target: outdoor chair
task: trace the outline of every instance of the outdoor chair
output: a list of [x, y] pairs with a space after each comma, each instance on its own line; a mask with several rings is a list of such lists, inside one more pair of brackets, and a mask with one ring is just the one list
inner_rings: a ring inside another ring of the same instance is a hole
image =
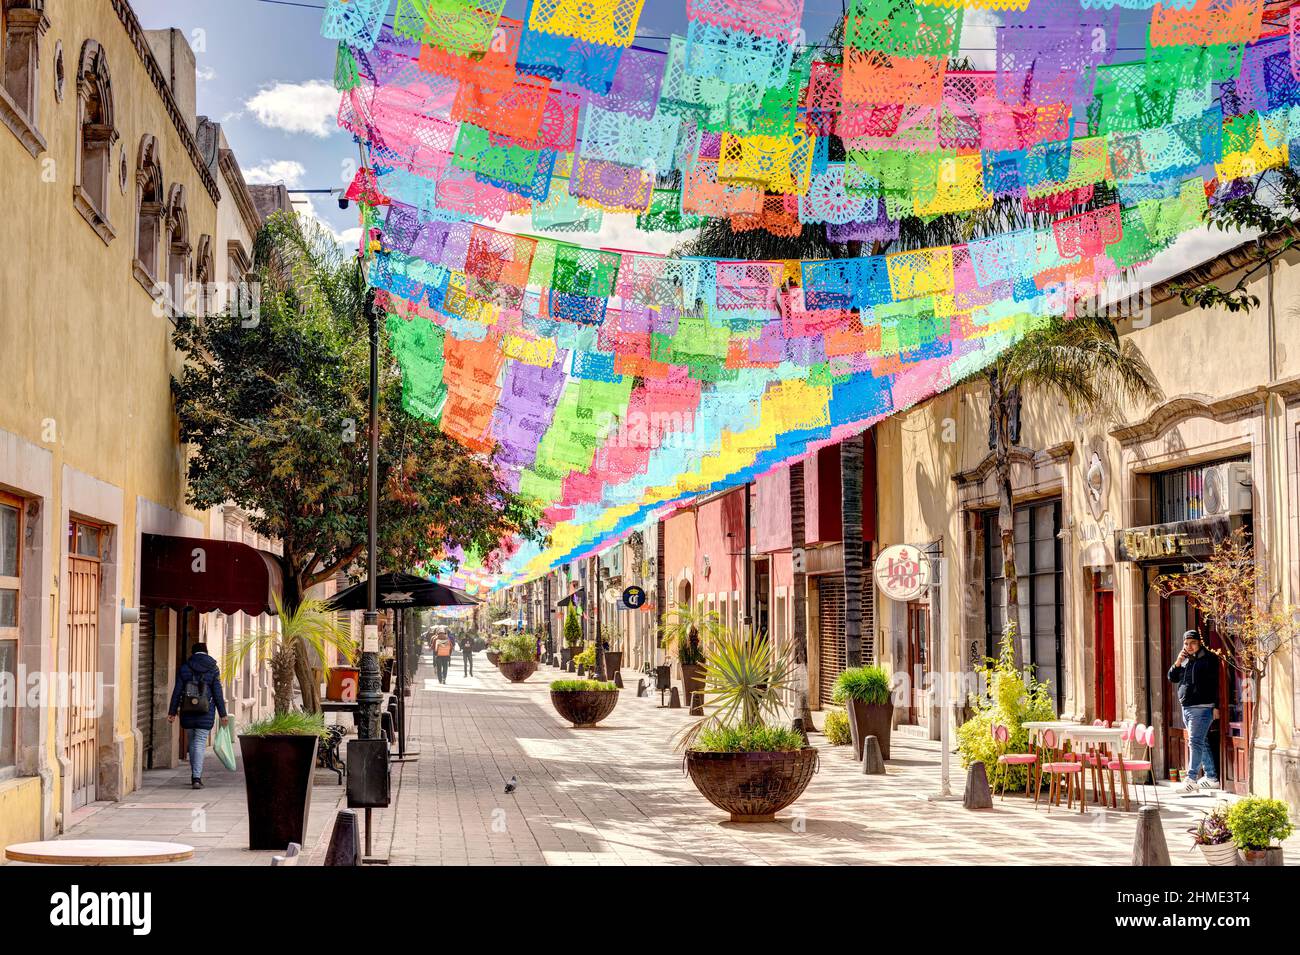
[[[1028, 769], [1025, 793], [1028, 799], [1035, 774], [1031, 768], [1037, 761], [1038, 756], [1034, 753], [1007, 753], [1003, 751], [998, 754], [997, 761], [999, 767], [1002, 787], [1001, 799], [1004, 800], [1011, 767], [1022, 765]], [[1004, 724], [994, 724], [991, 729], [992, 735], [996, 746], [1004, 751], [1009, 741], [1009, 730]]]
[[1060, 753], [1056, 751], [1057, 737], [1054, 731], [1046, 730], [1043, 735], [1043, 740], [1045, 756], [1041, 771], [1049, 776], [1048, 813], [1054, 801], [1059, 806], [1062, 784], [1064, 782], [1067, 799], [1067, 808], [1072, 808], [1076, 787], [1080, 801], [1080, 812], [1086, 812], [1086, 799], [1083, 790], [1082, 772], [1084, 765], [1076, 753]]
[[[1119, 755], [1108, 763], [1108, 770], [1119, 773], [1123, 785], [1125, 809], [1130, 809], [1128, 774], [1151, 774], [1153, 767], [1150, 757], [1150, 752], [1154, 742], [1154, 726], [1136, 725], [1126, 727]], [[1158, 790], [1152, 775], [1151, 781], [1157, 805], [1159, 805]], [[1125, 757], [1124, 753], [1125, 743], [1129, 746], [1133, 755]], [[1139, 788], [1138, 795], [1145, 805], [1145, 797]]]

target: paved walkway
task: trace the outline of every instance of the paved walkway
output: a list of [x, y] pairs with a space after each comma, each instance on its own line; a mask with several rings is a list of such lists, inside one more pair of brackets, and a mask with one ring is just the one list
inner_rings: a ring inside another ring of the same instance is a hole
[[[928, 802], [922, 797], [939, 791], [938, 744], [896, 734], [886, 777], [864, 777], [847, 747], [829, 747], [820, 735], [821, 767], [804, 796], [774, 824], [733, 824], [694, 790], [671, 739], [690, 719], [685, 710], [660, 709], [658, 695], [637, 699], [633, 673], [614, 713], [596, 728], [578, 730], [561, 721], [550, 705], [547, 685], [559, 672], [545, 666], [525, 684], [510, 684], [479, 654], [474, 678], [464, 678], [457, 658], [446, 686], [437, 684], [426, 657], [411, 697], [411, 748], [422, 753], [417, 761], [393, 765], [394, 806], [375, 813], [375, 852], [396, 864], [538, 865], [543, 864], [1129, 864], [1136, 812], [1037, 810], [1021, 796], [1011, 795], [987, 812], [969, 812], [956, 802]], [[66, 838], [156, 838], [188, 842], [198, 850], [190, 864], [268, 864], [271, 852], [249, 852], [242, 774], [227, 772], [213, 759], [204, 791], [189, 790], [187, 769], [146, 773], [144, 786], [121, 803], [97, 803], [76, 814]], [[1174, 865], [1202, 865], [1185, 832], [1213, 798], [1179, 798], [1162, 786], [1163, 821]], [[321, 862], [336, 809], [345, 804], [334, 774], [317, 770], [305, 862]], [[1288, 862], [1300, 862], [1300, 835], [1288, 841]], [[964, 776], [953, 759], [953, 789], [960, 794]], [[503, 792], [510, 777], [518, 778], [515, 793]]]

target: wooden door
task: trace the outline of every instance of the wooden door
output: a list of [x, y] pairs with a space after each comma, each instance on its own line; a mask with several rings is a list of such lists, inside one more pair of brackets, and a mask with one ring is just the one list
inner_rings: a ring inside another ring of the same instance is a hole
[[[1216, 754], [1220, 780], [1225, 791], [1241, 795], [1246, 794], [1247, 774], [1247, 738], [1251, 717], [1251, 705], [1247, 700], [1243, 681], [1235, 670], [1228, 664], [1224, 644], [1215, 627], [1207, 622], [1188, 595], [1179, 593], [1171, 595], [1162, 602], [1162, 626], [1163, 676], [1181, 651], [1183, 633], [1189, 629], [1198, 630], [1206, 646], [1220, 655], [1219, 717], [1211, 728], [1209, 742]], [[1177, 686], [1166, 679], [1164, 697], [1166, 724], [1167, 765], [1171, 768], [1186, 769], [1188, 758], [1188, 739], [1177, 697]]]
[[912, 601], [907, 604], [906, 612], [907, 622], [907, 674], [910, 686], [910, 696], [904, 717], [906, 722], [914, 725], [923, 722], [926, 693], [926, 678], [932, 668], [929, 637], [930, 631], [930, 608], [928, 603]]
[[68, 561], [68, 617], [69, 673], [77, 682], [69, 701], [65, 746], [71, 779], [72, 809], [77, 809], [96, 799], [97, 757], [97, 708], [95, 676], [98, 672], [98, 614], [101, 563], [97, 557], [70, 554]]
[[1097, 589], [1094, 593], [1094, 669], [1095, 673], [1094, 710], [1096, 717], [1113, 724], [1116, 719], [1116, 681], [1114, 631], [1114, 591], [1107, 589]]

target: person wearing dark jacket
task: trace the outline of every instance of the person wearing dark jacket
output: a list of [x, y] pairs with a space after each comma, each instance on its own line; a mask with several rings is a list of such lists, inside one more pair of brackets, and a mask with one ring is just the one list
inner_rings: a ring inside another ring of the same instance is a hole
[[1187, 630], [1183, 638], [1183, 649], [1167, 674], [1169, 681], [1178, 684], [1178, 696], [1189, 741], [1189, 754], [1186, 785], [1181, 790], [1186, 793], [1220, 788], [1216, 758], [1208, 742], [1210, 730], [1216, 715], [1219, 699], [1220, 663], [1218, 656], [1204, 646], [1197, 630]]
[[[224, 725], [229, 723], [217, 661], [209, 655], [205, 644], [196, 642], [189, 659], [179, 668], [168, 711], [168, 721], [175, 722], [179, 716], [181, 725], [187, 732], [192, 789], [203, 789], [202, 772], [207, 742], [214, 723], [213, 707]], [[206, 711], [196, 711], [191, 707], [182, 712], [182, 697], [195, 696], [201, 699], [206, 695], [208, 705]]]

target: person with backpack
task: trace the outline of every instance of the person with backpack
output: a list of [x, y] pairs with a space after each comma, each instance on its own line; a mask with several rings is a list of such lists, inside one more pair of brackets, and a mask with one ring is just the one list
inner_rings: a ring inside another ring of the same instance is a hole
[[440, 684], [445, 684], [447, 680], [451, 654], [453, 647], [453, 641], [445, 629], [439, 632], [435, 645], [435, 673]]
[[179, 668], [168, 711], [168, 722], [175, 722], [178, 717], [188, 736], [188, 750], [192, 789], [203, 789], [202, 774], [207, 742], [215, 721], [213, 711], [214, 704], [223, 726], [227, 724], [229, 719], [222, 690], [219, 667], [216, 660], [208, 654], [206, 644], [199, 642], [194, 645], [189, 659]]

